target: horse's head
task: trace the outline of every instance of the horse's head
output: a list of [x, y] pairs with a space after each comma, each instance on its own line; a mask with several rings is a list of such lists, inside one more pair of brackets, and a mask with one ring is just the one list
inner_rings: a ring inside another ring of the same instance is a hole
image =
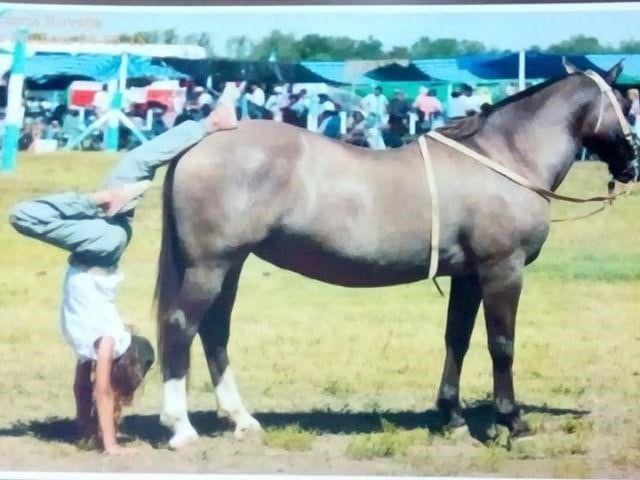
[[[639, 172], [639, 147], [637, 137], [633, 134], [627, 119], [630, 106], [628, 101], [616, 90], [610, 88], [622, 71], [622, 60], [601, 77], [593, 71], [581, 72], [585, 76], [584, 85], [594, 93], [590, 101], [586, 104], [580, 134], [584, 146], [594, 153], [607, 164], [610, 172], [615, 179], [623, 183], [637, 180]], [[575, 73], [580, 71], [576, 67], [565, 61], [565, 67], [569, 73]]]

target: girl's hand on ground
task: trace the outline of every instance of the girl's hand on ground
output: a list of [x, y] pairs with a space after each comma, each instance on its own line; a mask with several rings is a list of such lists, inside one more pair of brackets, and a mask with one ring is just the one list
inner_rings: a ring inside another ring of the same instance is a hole
[[134, 448], [128, 447], [124, 447], [119, 445], [115, 445], [110, 447], [106, 448], [104, 454], [112, 456], [130, 456], [138, 454], [138, 450]]

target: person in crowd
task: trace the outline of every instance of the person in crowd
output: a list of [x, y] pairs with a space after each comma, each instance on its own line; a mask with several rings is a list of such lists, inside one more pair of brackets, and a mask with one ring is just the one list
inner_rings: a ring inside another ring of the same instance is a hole
[[370, 114], [374, 115], [378, 126], [381, 128], [388, 123], [389, 114], [388, 113], [389, 102], [387, 98], [383, 93], [381, 86], [376, 86], [373, 91], [373, 92], [364, 97], [361, 103], [361, 107], [367, 116]]
[[366, 147], [370, 147], [366, 139], [366, 127], [365, 114], [360, 110], [355, 110], [349, 120], [349, 125], [347, 129], [347, 133], [344, 139], [346, 142], [357, 146]]
[[116, 289], [124, 278], [119, 269], [120, 260], [131, 238], [133, 212], [159, 167], [164, 165], [179, 153], [214, 131], [235, 128], [237, 123], [232, 107], [222, 105], [202, 122], [185, 122], [124, 155], [107, 177], [103, 188], [91, 194], [59, 193], [20, 203], [11, 210], [10, 223], [20, 233], [53, 245], [70, 252], [62, 293], [61, 323], [63, 335], [77, 356], [74, 386], [77, 420], [81, 438], [90, 441], [99, 439], [106, 454], [120, 455], [132, 452], [117, 443], [117, 422], [122, 405], [128, 405], [154, 360], [153, 348], [148, 340], [127, 330], [115, 305]]
[[442, 113], [443, 111], [443, 106], [436, 96], [434, 90], [429, 90], [427, 87], [421, 86], [418, 94], [414, 101], [413, 106], [416, 110], [418, 117], [420, 123], [429, 122], [432, 114], [437, 112]]
[[282, 98], [285, 92], [284, 87], [280, 86], [274, 86], [272, 94], [268, 98], [265, 104], [265, 108], [271, 113], [273, 119], [277, 121], [282, 121]]
[[[295, 96], [295, 101], [290, 104], [290, 108], [300, 117], [307, 114], [311, 105], [311, 100], [306, 89], [300, 89]], [[322, 102], [322, 100], [319, 101]]]
[[58, 121], [51, 119], [46, 131], [46, 138], [57, 141], [59, 146], [62, 136], [62, 130], [60, 125]]
[[447, 115], [449, 120], [455, 120], [466, 116], [465, 107], [462, 100], [460, 91], [455, 90], [451, 92], [451, 94], [447, 106]]
[[406, 93], [402, 90], [399, 89], [394, 91], [394, 96], [389, 105], [389, 134], [395, 137], [401, 138], [408, 133], [408, 115], [411, 108], [409, 102], [406, 98]]
[[327, 101], [322, 104], [323, 111], [318, 119], [319, 126], [318, 128], [318, 132], [325, 136], [335, 139], [339, 139], [341, 135], [340, 131], [341, 127], [341, 119], [334, 103], [330, 101]]
[[640, 94], [639, 90], [635, 88], [632, 88], [627, 91], [627, 98], [630, 103], [630, 108], [629, 112], [630, 122], [632, 124], [635, 134], [640, 136]]
[[196, 102], [199, 108], [201, 108], [206, 105], [210, 108], [214, 105], [214, 99], [212, 95], [208, 91], [202, 87], [197, 87], [197, 92], [198, 96], [197, 97]]
[[68, 141], [70, 141], [77, 137], [83, 130], [84, 128], [80, 117], [80, 113], [78, 107], [70, 106], [67, 111], [64, 117], [62, 126], [63, 134]]
[[482, 87], [477, 88], [475, 93], [478, 97], [480, 102], [480, 106], [485, 105], [483, 104], [492, 105], [493, 103], [493, 92], [489, 87], [485, 86], [480, 86]]
[[365, 130], [366, 140], [370, 148], [374, 150], [386, 150], [386, 145], [383, 138], [382, 131], [380, 126], [378, 117], [373, 113], [368, 113], [365, 118]]
[[259, 107], [264, 107], [266, 101], [265, 96], [264, 90], [260, 86], [258, 83], [249, 83], [247, 86], [247, 90], [246, 97], [248, 101]]
[[93, 102], [93, 106], [95, 110], [98, 117], [101, 117], [107, 113], [110, 109], [111, 97], [108, 91], [108, 87], [105, 83], [100, 91], [96, 92]]
[[[167, 109], [163, 104], [157, 104], [151, 109], [152, 113], [151, 129], [151, 133], [152, 137], [160, 135], [168, 130], [168, 128], [164, 121], [164, 115]], [[203, 117], [204, 119], [211, 113], [211, 109], [205, 104], [201, 109]]]
[[473, 115], [481, 112], [481, 108], [483, 103], [484, 103], [481, 97], [475, 93], [473, 88], [469, 84], [464, 84], [461, 89], [461, 94], [460, 99], [466, 115]]

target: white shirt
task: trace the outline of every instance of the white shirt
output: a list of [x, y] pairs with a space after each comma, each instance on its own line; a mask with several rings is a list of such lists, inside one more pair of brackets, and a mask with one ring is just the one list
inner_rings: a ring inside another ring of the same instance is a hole
[[203, 105], [207, 105], [211, 106], [213, 104], [214, 100], [211, 94], [207, 92], [205, 92], [200, 94], [197, 100], [199, 106], [202, 107]]
[[461, 95], [457, 97], [450, 97], [448, 104], [448, 109], [447, 113], [450, 118], [467, 116], [467, 112], [470, 111], [481, 112], [481, 106], [483, 102], [479, 96], [475, 95], [468, 97], [465, 95]]
[[366, 114], [370, 113], [374, 113], [378, 119], [381, 123], [386, 123], [388, 119], [387, 108], [389, 103], [387, 98], [382, 94], [377, 96], [371, 92], [363, 99], [361, 104], [362, 108]]
[[61, 313], [61, 324], [63, 335], [76, 354], [79, 361], [96, 360], [96, 341], [102, 337], [108, 336], [114, 338], [114, 358], [118, 358], [125, 353], [131, 342], [131, 335], [125, 328], [115, 306], [115, 296], [118, 285], [123, 281], [123, 275], [117, 271], [107, 274], [93, 274], [69, 264], [64, 280]]
[[452, 118], [466, 116], [466, 111], [465, 113], [463, 102], [461, 101], [461, 97], [450, 97], [448, 102], [447, 109], [447, 114], [449, 118]]
[[377, 126], [365, 129], [365, 137], [370, 149], [375, 150], [385, 150], [386, 146], [380, 130]]
[[481, 112], [481, 106], [484, 102], [480, 96], [473, 94], [470, 96], [462, 95], [459, 97], [461, 104], [464, 108], [465, 112], [470, 111]]
[[265, 102], [265, 94], [263, 90], [259, 87], [256, 87], [254, 91], [253, 92], [248, 94], [247, 99], [253, 103], [259, 106], [264, 106]]

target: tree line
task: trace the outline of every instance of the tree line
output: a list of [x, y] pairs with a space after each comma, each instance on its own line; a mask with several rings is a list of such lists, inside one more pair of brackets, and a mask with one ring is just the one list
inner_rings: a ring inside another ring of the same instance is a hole
[[[293, 62], [314, 60], [319, 61], [338, 61], [350, 59], [370, 60], [424, 58], [444, 58], [475, 54], [498, 53], [508, 53], [512, 50], [492, 48], [479, 41], [453, 38], [431, 38], [427, 36], [422, 37], [409, 46], [394, 46], [386, 49], [380, 40], [372, 36], [365, 39], [354, 39], [347, 36], [328, 36], [316, 34], [308, 34], [301, 37], [275, 30], [259, 40], [253, 40], [244, 34], [228, 39], [222, 51], [215, 50], [210, 36], [207, 32], [193, 33], [182, 36], [174, 29], [166, 30], [143, 31], [116, 36], [110, 40], [117, 43], [152, 44], [190, 44], [202, 46], [210, 56], [214, 56], [246, 60], [266, 60], [274, 54], [279, 61]], [[640, 53], [640, 40], [630, 39], [622, 41], [616, 46], [602, 44], [597, 37], [578, 35], [543, 48], [533, 44], [528, 50], [559, 54]], [[31, 33], [29, 40], [47, 40], [47, 35], [39, 33]], [[78, 36], [67, 40], [82, 41], [84, 37]]]

